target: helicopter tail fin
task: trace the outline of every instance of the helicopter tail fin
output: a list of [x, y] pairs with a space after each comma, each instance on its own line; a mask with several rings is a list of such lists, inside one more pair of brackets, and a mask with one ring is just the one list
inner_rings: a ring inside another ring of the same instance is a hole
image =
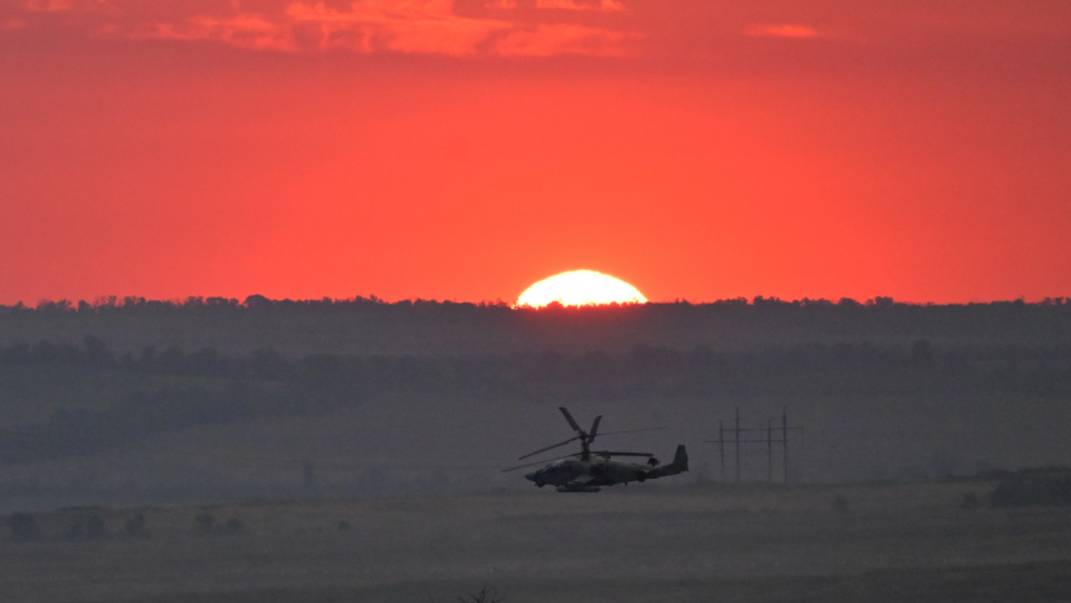
[[679, 474], [688, 471], [688, 457], [686, 449], [684, 445], [678, 445], [672, 462], [668, 464], [657, 467], [650, 472], [647, 477], [652, 479], [662, 477]]
[[688, 456], [686, 448], [683, 444], [679, 444], [676, 450], [672, 464], [684, 472], [688, 471], [689, 467]]

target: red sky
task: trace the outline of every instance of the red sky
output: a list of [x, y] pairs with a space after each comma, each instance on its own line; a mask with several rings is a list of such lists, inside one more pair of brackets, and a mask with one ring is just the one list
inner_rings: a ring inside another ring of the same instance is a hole
[[0, 8], [0, 303], [114, 294], [172, 298], [190, 295], [419, 298], [510, 301], [531, 281], [562, 270], [585, 266], [619, 275], [656, 300], [772, 295], [790, 298], [888, 295], [918, 302], [1071, 296], [1071, 2], [1054, 1], [672, 0], [304, 0], [8, 0]]

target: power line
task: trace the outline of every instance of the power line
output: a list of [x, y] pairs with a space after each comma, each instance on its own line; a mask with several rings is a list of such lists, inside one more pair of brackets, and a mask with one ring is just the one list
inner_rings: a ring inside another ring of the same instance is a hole
[[[767, 481], [774, 482], [774, 455], [775, 445], [781, 445], [782, 452], [783, 483], [790, 483], [789, 456], [790, 432], [799, 432], [801, 443], [804, 430], [803, 426], [789, 426], [787, 409], [782, 409], [780, 427], [775, 427], [774, 418], [768, 418], [764, 427], [742, 427], [740, 409], [736, 406], [733, 428], [727, 431], [724, 426], [724, 420], [718, 419], [718, 438], [704, 442], [718, 444], [721, 474], [721, 480], [725, 482], [725, 444], [732, 444], [734, 448], [735, 474], [735, 481], [740, 483], [742, 461], [741, 444], [765, 444], [767, 449]], [[756, 438], [751, 435], [756, 433], [766, 436]], [[747, 439], [742, 439], [742, 434], [749, 434]], [[726, 436], [731, 435], [731, 439]]]

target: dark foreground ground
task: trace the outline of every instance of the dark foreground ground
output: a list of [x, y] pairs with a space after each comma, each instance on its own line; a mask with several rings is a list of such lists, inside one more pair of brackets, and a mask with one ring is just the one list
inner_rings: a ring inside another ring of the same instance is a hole
[[[1035, 507], [1001, 510], [986, 507], [991, 485], [980, 481], [908, 485], [812, 486], [787, 488], [706, 486], [677, 490], [628, 487], [593, 495], [560, 495], [547, 491], [483, 496], [142, 509], [150, 535], [141, 539], [122, 535], [125, 521], [140, 510], [66, 510], [39, 516], [44, 541], [28, 543], [0, 540], [0, 601], [201, 603], [411, 601], [454, 601], [489, 584], [509, 603], [544, 601], [905, 601], [1071, 601], [1071, 508]], [[69, 526], [92, 513], [105, 519], [106, 538], [70, 542]], [[207, 513], [220, 525], [235, 517], [242, 529], [215, 528], [207, 535], [195, 533], [196, 516]], [[962, 508], [970, 493], [975, 493], [982, 507]]]

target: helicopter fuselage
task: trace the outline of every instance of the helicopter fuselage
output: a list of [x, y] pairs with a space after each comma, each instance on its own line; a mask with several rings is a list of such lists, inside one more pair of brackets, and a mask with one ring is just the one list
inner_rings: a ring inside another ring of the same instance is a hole
[[687, 456], [683, 445], [678, 447], [674, 462], [663, 466], [653, 463], [636, 463], [616, 461], [602, 457], [593, 457], [589, 459], [567, 459], [551, 463], [524, 476], [540, 488], [546, 485], [555, 486], [559, 492], [597, 492], [603, 487], [632, 482], [640, 482], [688, 471]]

